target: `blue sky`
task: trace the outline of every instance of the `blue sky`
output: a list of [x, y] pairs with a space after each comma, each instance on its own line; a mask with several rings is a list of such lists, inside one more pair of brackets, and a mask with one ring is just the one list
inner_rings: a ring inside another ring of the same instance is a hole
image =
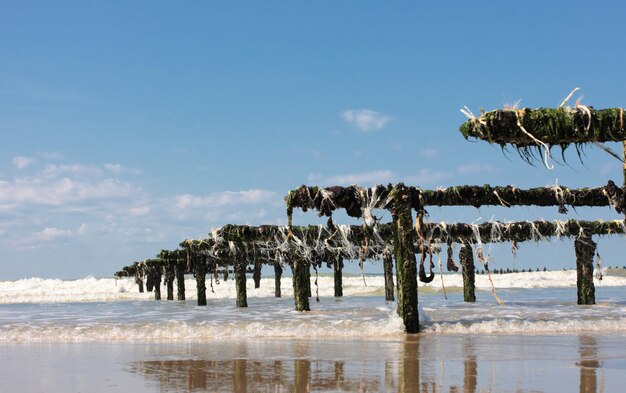
[[[625, 106], [626, 75], [623, 71], [626, 6], [620, 2], [452, 2], [242, 2], [86, 1], [42, 2], [1, 2], [0, 8], [0, 280], [36, 276], [65, 278], [110, 275], [122, 265], [154, 256], [162, 248], [174, 248], [183, 239], [207, 236], [211, 228], [227, 224], [286, 224], [282, 197], [297, 185], [371, 184], [403, 181], [426, 188], [485, 183], [531, 187], [558, 183], [572, 187], [603, 185], [610, 178], [622, 183], [621, 163], [591, 146], [582, 165], [573, 151], [566, 152], [569, 164], [551, 170], [526, 164], [513, 152], [505, 156], [496, 145], [465, 141], [457, 129], [466, 118], [459, 111], [465, 104], [473, 111], [498, 108], [521, 99], [521, 107], [555, 107], [577, 85], [583, 103], [597, 108]], [[579, 209], [565, 218], [546, 208], [441, 209], [432, 208], [431, 219], [453, 221], [574, 218], [620, 218], [608, 209]], [[570, 241], [522, 247], [514, 263], [505, 244], [492, 249], [500, 266], [574, 266]], [[601, 239], [599, 250], [606, 264], [623, 264], [624, 239]], [[312, 212], [295, 216], [296, 224], [321, 223]]]

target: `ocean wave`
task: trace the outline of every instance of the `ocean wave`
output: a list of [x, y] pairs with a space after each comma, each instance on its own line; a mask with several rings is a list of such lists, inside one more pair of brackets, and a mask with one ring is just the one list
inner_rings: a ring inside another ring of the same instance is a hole
[[[33, 278], [14, 281], [0, 281], [0, 304], [19, 303], [86, 302], [150, 300], [154, 298], [153, 293], [139, 293], [133, 278], [120, 279], [87, 277], [79, 280], [68, 280]], [[553, 288], [576, 287], [576, 272], [572, 270], [562, 271], [534, 272], [502, 274], [493, 274], [492, 278], [496, 288]], [[345, 296], [361, 295], [381, 296], [384, 292], [384, 279], [382, 275], [369, 275], [364, 277], [348, 275], [343, 277], [343, 292]], [[214, 282], [212, 290], [207, 276], [207, 297], [217, 299], [236, 299], [235, 280], [221, 281], [219, 285]], [[274, 297], [274, 277], [264, 277], [261, 281], [261, 287], [255, 290], [253, 280], [247, 279], [247, 297]], [[319, 275], [317, 288], [313, 283], [316, 278], [312, 277], [312, 291], [322, 297], [334, 295], [334, 283], [332, 275]], [[451, 290], [462, 288], [462, 274], [443, 274], [444, 286]], [[596, 281], [597, 286], [626, 286], [626, 276], [606, 275], [601, 282]], [[442, 291], [441, 278], [437, 277], [430, 284], [419, 283], [420, 292], [430, 293]], [[290, 276], [284, 276], [281, 281], [282, 295], [288, 297], [293, 295], [292, 284]], [[195, 280], [189, 276], [185, 281], [187, 299], [196, 299]], [[476, 275], [476, 288], [490, 290], [490, 284], [487, 275]], [[162, 298], [166, 297], [165, 285], [161, 285]]]

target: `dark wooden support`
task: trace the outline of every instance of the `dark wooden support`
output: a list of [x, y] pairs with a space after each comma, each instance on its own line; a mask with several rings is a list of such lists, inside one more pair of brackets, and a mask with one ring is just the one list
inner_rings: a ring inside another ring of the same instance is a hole
[[306, 265], [304, 283], [307, 298], [312, 296], [311, 287], [311, 276], [310, 267], [308, 263], [306, 263]]
[[163, 267], [159, 266], [155, 268], [154, 267], [152, 272], [153, 276], [154, 284], [154, 290], [155, 300], [161, 300], [161, 290], [162, 272], [162, 268]]
[[145, 267], [144, 269], [144, 273], [146, 278], [146, 288], [147, 292], [152, 292], [154, 288], [154, 277], [152, 273], [153, 268], [149, 267]]
[[207, 306], [206, 291], [206, 279], [207, 267], [206, 262], [204, 257], [200, 255], [192, 255], [193, 264], [194, 268], [194, 272], [196, 280], [197, 298], [197, 302], [198, 306]]
[[282, 267], [279, 261], [275, 261], [274, 263], [275, 283], [275, 297], [281, 298], [281, 279], [283, 271]]
[[585, 234], [574, 241], [576, 258], [577, 276], [577, 303], [580, 305], [590, 305], [595, 304], [595, 287], [593, 281], [593, 259], [596, 248], [596, 244], [589, 235]]
[[338, 257], [333, 260], [334, 282], [334, 297], [343, 297], [342, 278], [342, 270], [344, 266], [343, 259]]
[[468, 244], [464, 244], [461, 248], [459, 257], [462, 271], [463, 279], [463, 286], [464, 302], [476, 302], [475, 291], [475, 268], [473, 256], [472, 246]]
[[185, 300], [185, 260], [181, 259], [177, 259], [175, 268], [176, 270], [177, 294], [177, 300]]
[[393, 199], [391, 210], [392, 211], [394, 244], [394, 254], [396, 262], [396, 271], [399, 288], [398, 293], [398, 315], [403, 318], [405, 328], [408, 333], [415, 333], [419, 331], [418, 299], [417, 276], [417, 264], [413, 248], [414, 229], [413, 224], [411, 200], [410, 190], [404, 184], [400, 183], [395, 188], [396, 195]]
[[393, 270], [393, 258], [390, 252], [383, 255], [383, 262], [385, 285], [385, 297], [387, 301], [394, 301], [395, 299], [394, 293]]
[[234, 267], [235, 275], [235, 280], [237, 297], [236, 304], [237, 307], [247, 307], [247, 297], [246, 278], [246, 274], [247, 264], [244, 262], [236, 262]]
[[261, 262], [255, 260], [253, 274], [254, 285], [255, 289], [256, 289], [260, 288], [261, 276], [261, 270], [262, 266]]
[[175, 265], [173, 260], [167, 260], [165, 266], [165, 279], [167, 291], [167, 300], [174, 300], [174, 292], [173, 287], [175, 276]]
[[144, 291], [144, 284], [142, 274], [142, 270], [139, 268], [137, 268], [136, 271], [135, 282], [138, 286], [139, 293], [143, 293]]
[[309, 285], [307, 285], [307, 271], [309, 268], [308, 263], [302, 258], [294, 255], [293, 259], [292, 276], [295, 306], [296, 311], [310, 311], [307, 289], [310, 285], [310, 280], [309, 280]]

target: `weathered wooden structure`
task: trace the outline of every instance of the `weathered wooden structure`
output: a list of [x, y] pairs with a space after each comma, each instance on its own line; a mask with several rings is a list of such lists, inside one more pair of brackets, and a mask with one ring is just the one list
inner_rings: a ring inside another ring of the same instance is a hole
[[[576, 189], [560, 186], [521, 189], [511, 186], [500, 187], [467, 185], [435, 190], [426, 190], [401, 184], [365, 188], [357, 186], [324, 188], [305, 186], [289, 191], [285, 199], [288, 217], [288, 226], [244, 226], [226, 225], [202, 240], [185, 240], [178, 251], [161, 251], [157, 258], [135, 263], [122, 269], [116, 276], [135, 276], [141, 292], [144, 277], [148, 288], [155, 287], [155, 299], [160, 299], [160, 283], [164, 275], [167, 288], [167, 298], [173, 300], [173, 281], [177, 279], [179, 300], [184, 300], [184, 274], [192, 274], [196, 277], [198, 305], [206, 305], [206, 275], [228, 274], [230, 268], [235, 275], [238, 307], [247, 307], [246, 274], [251, 272], [258, 288], [262, 264], [273, 266], [275, 274], [275, 296], [281, 297], [280, 282], [284, 267], [288, 265], [292, 269], [295, 309], [308, 312], [311, 293], [310, 268], [316, 269], [325, 263], [334, 270], [335, 282], [335, 296], [342, 296], [342, 268], [346, 260], [382, 259], [384, 268], [386, 300], [394, 300], [393, 263], [395, 259], [398, 313], [403, 319], [407, 333], [419, 331], [417, 279], [428, 283], [434, 279], [432, 257], [447, 246], [449, 271], [459, 270], [453, 259], [452, 244], [461, 244], [459, 258], [463, 276], [465, 301], [476, 301], [474, 286], [475, 258], [489, 274], [488, 259], [483, 250], [483, 243], [539, 241], [547, 238], [574, 237], [575, 243], [579, 304], [594, 304], [593, 261], [596, 246], [591, 236], [626, 233], [624, 220], [606, 221], [579, 221], [575, 220], [469, 224], [430, 223], [425, 220], [427, 206], [555, 206], [561, 214], [567, 213], [568, 207], [589, 206], [612, 206], [617, 213], [626, 213], [624, 205], [624, 188], [609, 180], [606, 186]], [[470, 120], [461, 126], [462, 135], [504, 145], [510, 144], [517, 148], [523, 158], [530, 161], [541, 151], [546, 165], [552, 146], [557, 145], [564, 149], [570, 144], [597, 143], [626, 140], [623, 109], [596, 110], [581, 105], [574, 108], [562, 107], [555, 109], [509, 109], [486, 112], [477, 118], [470, 114]], [[327, 226], [293, 226], [292, 219], [294, 208], [317, 211], [318, 215], [330, 217]], [[363, 219], [363, 225], [335, 225], [332, 220], [333, 211], [343, 209], [348, 216]], [[372, 209], [385, 209], [391, 213], [392, 221], [384, 224], [372, 214]], [[425, 261], [430, 260], [430, 274], [426, 274]]]

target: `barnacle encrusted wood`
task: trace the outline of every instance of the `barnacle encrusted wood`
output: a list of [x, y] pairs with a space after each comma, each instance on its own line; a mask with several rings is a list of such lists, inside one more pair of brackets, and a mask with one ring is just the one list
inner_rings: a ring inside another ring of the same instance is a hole
[[460, 126], [460, 130], [465, 138], [474, 138], [501, 145], [511, 144], [517, 147], [536, 146], [537, 142], [528, 134], [550, 146], [556, 145], [579, 144], [594, 142], [620, 142], [626, 140], [624, 108], [613, 108], [596, 110], [592, 107], [580, 105], [573, 108], [565, 107], [560, 108], [518, 109], [514, 108], [506, 109], [499, 109], [483, 113], [478, 117], [471, 118]]
[[[480, 224], [457, 223], [453, 224], [439, 223], [422, 223], [422, 234], [429, 243], [459, 243], [468, 244], [478, 242], [478, 235], [482, 243], [513, 241], [520, 242], [545, 240], [549, 238], [578, 237], [584, 233], [596, 236], [616, 234], [626, 234], [626, 225], [623, 220], [601, 221], [568, 220], [560, 221], [487, 222]], [[274, 235], [286, 232], [286, 226], [262, 226], [258, 227], [229, 225], [216, 232], [228, 238], [245, 234], [246, 241], [249, 246], [247, 249], [231, 248], [227, 242], [208, 239], [201, 241], [192, 241], [198, 244], [212, 244], [208, 259], [214, 259], [211, 255], [229, 255], [228, 259], [223, 261], [224, 265], [233, 265], [235, 260], [253, 261], [257, 258], [264, 263], [273, 264], [279, 257], [278, 253], [268, 251], [279, 249], [282, 241]], [[364, 241], [369, 232], [361, 226], [350, 226], [345, 229], [344, 235], [321, 226], [293, 227], [295, 235], [304, 247], [318, 250], [307, 255], [322, 259], [340, 257], [349, 258], [355, 251], [346, 248], [357, 249]], [[389, 249], [381, 246], [392, 243], [393, 237], [392, 223], [378, 224], [376, 235], [369, 237], [368, 257], [384, 256]], [[135, 276], [137, 270], [148, 268], [162, 269], [164, 262], [160, 259], [150, 259], [143, 262], [136, 262], [115, 273], [116, 278]], [[413, 230], [413, 248], [416, 253], [420, 252], [417, 235]], [[186, 266], [186, 272], [193, 273], [194, 265]], [[174, 252], [184, 253], [183, 249]], [[237, 254], [233, 259], [233, 251]], [[199, 260], [206, 264], [207, 260]]]
[[[602, 187], [573, 189], [560, 185], [527, 189], [521, 189], [513, 186], [467, 185], [456, 186], [437, 190], [425, 190], [415, 187], [409, 187], [412, 207], [417, 211], [426, 206], [472, 206], [477, 207], [489, 205], [496, 206], [575, 206], [608, 206], [621, 207], [622, 190], [615, 186], [614, 182], [609, 181], [607, 185]], [[343, 187], [337, 186], [325, 188], [303, 186], [289, 192], [286, 198], [288, 214], [290, 218], [294, 208], [299, 208], [305, 211], [312, 209], [316, 210], [320, 216], [331, 216], [335, 209], [345, 209], [349, 216], [368, 218], [373, 208], [387, 209], [395, 194], [393, 185], [379, 185], [369, 188], [355, 186]]]

